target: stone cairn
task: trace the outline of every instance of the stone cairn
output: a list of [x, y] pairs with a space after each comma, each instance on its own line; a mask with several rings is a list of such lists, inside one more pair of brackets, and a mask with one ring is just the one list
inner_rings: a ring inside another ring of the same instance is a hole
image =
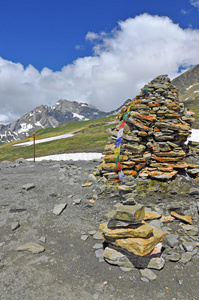
[[[191, 124], [194, 120], [191, 113], [185, 109], [183, 103], [179, 102], [177, 88], [172, 85], [170, 80], [167, 75], [162, 75], [157, 77], [148, 84], [143, 87], [140, 94], [136, 96], [134, 100], [128, 102], [124, 108], [120, 111], [119, 116], [120, 121], [115, 128], [110, 129], [110, 141], [105, 147], [104, 158], [101, 164], [98, 168], [101, 173], [109, 185], [118, 185], [118, 188], [121, 192], [133, 189], [134, 185], [133, 181], [135, 177], [142, 179], [170, 180], [175, 177], [179, 170], [185, 171], [188, 166], [184, 160], [187, 154], [189, 148], [185, 143], [188, 137], [191, 133]], [[164, 264], [164, 260], [160, 257], [161, 251], [161, 242], [166, 235], [159, 227], [145, 223], [145, 220], [161, 217], [159, 216], [147, 216], [149, 212], [146, 213], [144, 206], [140, 204], [136, 204], [133, 198], [128, 198], [125, 202], [119, 203], [116, 210], [111, 218], [108, 222], [100, 224], [99, 228], [102, 232], [102, 236], [104, 240], [108, 245], [105, 249], [103, 255], [106, 261], [113, 264], [118, 264], [125, 267], [152, 268], [157, 265], [155, 268], [161, 269]]]
[[[167, 235], [159, 227], [147, 224], [142, 220], [150, 218], [155, 218], [159, 217], [158, 213], [146, 212], [144, 206], [140, 204], [128, 205], [119, 204], [112, 218], [107, 222], [100, 224], [99, 229], [103, 232], [102, 237], [108, 245], [103, 254], [105, 260], [112, 264], [118, 264], [125, 267], [130, 267], [147, 268], [152, 258], [161, 252], [161, 241]], [[158, 264], [160, 264], [160, 268], [162, 268], [164, 264], [163, 259], [159, 258]]]
[[179, 102], [178, 91], [176, 87], [172, 85], [170, 80], [167, 75], [162, 75], [155, 78], [141, 89], [141, 93], [136, 96], [134, 100], [128, 102], [124, 108], [120, 111], [119, 116], [120, 123], [116, 127], [109, 130], [111, 135], [109, 143], [105, 147], [103, 163], [99, 166], [99, 170], [110, 184], [121, 184], [136, 177], [144, 179], [148, 178], [160, 180], [169, 180], [175, 177], [181, 168], [185, 170], [188, 166], [183, 160], [186, 156], [186, 152], [188, 147], [185, 143], [191, 132], [191, 124], [194, 120], [190, 111], [184, 108], [184, 104]]

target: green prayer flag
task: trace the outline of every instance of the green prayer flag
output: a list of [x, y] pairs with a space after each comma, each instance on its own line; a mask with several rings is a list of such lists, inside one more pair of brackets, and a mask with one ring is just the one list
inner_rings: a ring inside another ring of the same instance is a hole
[[129, 113], [127, 112], [125, 112], [122, 117], [123, 121], [127, 120], [128, 116]]

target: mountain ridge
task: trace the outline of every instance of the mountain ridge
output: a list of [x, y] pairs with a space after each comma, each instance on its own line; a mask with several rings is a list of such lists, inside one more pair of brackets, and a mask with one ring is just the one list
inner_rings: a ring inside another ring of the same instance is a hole
[[23, 139], [35, 132], [37, 130], [44, 128], [53, 127], [57, 127], [68, 122], [73, 121], [85, 120], [102, 118], [116, 113], [123, 107], [123, 105], [117, 109], [110, 112], [105, 112], [98, 109], [86, 103], [79, 102], [75, 101], [71, 101], [63, 99], [59, 99], [53, 106], [41, 105], [37, 107], [25, 114], [17, 120], [7, 125], [0, 124], [0, 144], [14, 141]]

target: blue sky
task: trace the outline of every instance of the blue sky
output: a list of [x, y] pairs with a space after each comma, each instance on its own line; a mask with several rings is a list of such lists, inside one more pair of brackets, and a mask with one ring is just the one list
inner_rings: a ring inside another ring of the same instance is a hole
[[179, 68], [187, 69], [191, 66], [199, 63], [199, 0], [170, 0], [164, 1], [148, 0], [29, 0], [0, 0], [0, 102], [1, 106], [0, 117], [0, 123], [7, 123], [14, 120], [40, 104], [52, 105], [61, 98], [71, 100], [86, 102], [106, 111], [117, 108], [128, 98], [133, 98], [139, 90], [142, 84], [158, 75], [166, 73], [171, 77], [177, 76]]

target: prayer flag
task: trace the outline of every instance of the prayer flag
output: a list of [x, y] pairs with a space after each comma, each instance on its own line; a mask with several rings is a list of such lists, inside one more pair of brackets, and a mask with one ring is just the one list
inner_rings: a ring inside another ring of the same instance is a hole
[[118, 140], [121, 136], [122, 137], [124, 129], [125, 128], [121, 128], [118, 132], [117, 134], [117, 138]]
[[118, 155], [115, 160], [116, 166], [118, 161], [119, 163], [120, 161], [120, 155]]
[[119, 147], [121, 145], [121, 141], [122, 137], [120, 137], [120, 138], [116, 140], [115, 144], [115, 148]]
[[120, 181], [122, 181], [122, 180], [125, 176], [122, 170], [120, 170], [119, 175], [118, 173]]
[[126, 120], [124, 121], [120, 124], [119, 129], [124, 128], [126, 123]]
[[120, 156], [120, 146], [116, 148], [115, 147], [114, 154], [118, 156], [119, 154]]
[[123, 121], [127, 120], [128, 116], [128, 112], [125, 112], [122, 117]]
[[118, 168], [117, 171], [121, 171], [122, 170], [121, 165], [120, 161], [119, 163], [118, 161], [117, 164]]

